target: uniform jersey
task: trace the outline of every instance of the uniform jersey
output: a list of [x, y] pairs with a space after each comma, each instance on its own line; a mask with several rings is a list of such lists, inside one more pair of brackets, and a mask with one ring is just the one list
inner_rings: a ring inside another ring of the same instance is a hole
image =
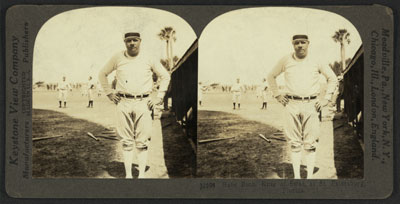
[[89, 80], [88, 82], [87, 89], [95, 89], [95, 82], [94, 84], [93, 80]]
[[58, 83], [58, 89], [61, 90], [69, 90], [70, 88], [70, 87], [69, 83], [65, 81], [62, 81]]
[[158, 93], [158, 97], [162, 98], [167, 90], [169, 82], [170, 77], [168, 72], [163, 68], [159, 62], [157, 63], [152, 60], [144, 55], [139, 53], [139, 55], [134, 57], [128, 56], [125, 51], [121, 51], [114, 55], [107, 63], [101, 71], [99, 79], [102, 86], [106, 94], [107, 95], [112, 92], [111, 87], [110, 87], [106, 78], [100, 76], [106, 76], [112, 72], [116, 70], [116, 76], [117, 82], [115, 88], [117, 92], [121, 92], [127, 94], [136, 95], [147, 94], [152, 91], [153, 83], [152, 73], [154, 72], [161, 77], [160, 87]]
[[243, 87], [241, 83], [236, 83], [234, 84], [233, 84], [231, 88], [231, 92], [242, 92]]
[[[294, 53], [282, 58], [275, 66], [270, 73], [270, 76], [277, 77], [280, 73], [284, 73], [285, 86], [286, 86], [289, 95], [304, 97], [315, 96], [319, 94], [320, 88], [319, 82], [320, 74], [323, 74], [328, 80], [326, 99], [330, 99], [336, 87], [337, 81], [336, 76], [329, 66], [323, 65], [316, 59], [308, 56], [303, 59], [297, 59]], [[277, 86], [276, 81], [269, 78], [269, 83], [271, 87], [272, 91], [275, 96], [279, 95]]]

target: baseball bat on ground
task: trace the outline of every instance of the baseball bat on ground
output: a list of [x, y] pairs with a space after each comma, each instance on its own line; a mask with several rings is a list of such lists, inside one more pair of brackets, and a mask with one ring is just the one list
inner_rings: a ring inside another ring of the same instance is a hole
[[99, 135], [96, 137], [106, 138], [104, 139], [118, 140], [115, 136], [107, 136], [103, 135]]
[[87, 132], [87, 135], [92, 138], [96, 140], [97, 141], [99, 141], [99, 139], [92, 134], [93, 133]]
[[118, 136], [114, 133], [115, 134], [109, 133], [100, 133], [102, 134], [98, 135], [99, 136], [113, 137], [117, 137]]
[[106, 134], [110, 135], [117, 134], [113, 131], [105, 131], [103, 132], [102, 133], [102, 134]]
[[263, 135], [264, 134], [259, 134], [259, 138], [260, 137], [269, 143], [271, 143], [271, 140], [270, 140]]
[[199, 140], [198, 142], [199, 144], [211, 142], [217, 141], [231, 139], [235, 137], [233, 135], [232, 137], [222, 138], [207, 139], [203, 140]]
[[62, 135], [56, 135], [56, 136], [42, 137], [32, 138], [32, 141], [36, 141], [41, 140], [50, 139], [54, 138], [63, 137]]

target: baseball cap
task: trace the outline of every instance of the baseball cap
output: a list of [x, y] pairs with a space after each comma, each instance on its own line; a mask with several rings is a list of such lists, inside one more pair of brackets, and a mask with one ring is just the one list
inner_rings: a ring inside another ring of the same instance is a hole
[[292, 38], [293, 42], [295, 40], [308, 40], [308, 36], [303, 34], [297, 34], [299, 35], [294, 35]]
[[140, 33], [136, 32], [127, 32], [129, 33], [125, 33], [124, 37], [125, 39], [130, 38], [140, 38]]

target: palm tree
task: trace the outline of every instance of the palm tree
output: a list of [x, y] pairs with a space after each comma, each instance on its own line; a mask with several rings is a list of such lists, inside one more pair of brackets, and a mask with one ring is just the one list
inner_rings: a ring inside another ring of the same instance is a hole
[[158, 35], [158, 36], [161, 40], [165, 40], [167, 45], [166, 46], [166, 51], [169, 68], [171, 68], [175, 65], [173, 59], [173, 54], [172, 43], [176, 41], [176, 37], [175, 36], [176, 32], [173, 27], [169, 26], [167, 26], [162, 29]]
[[[336, 75], [337, 76], [342, 75], [343, 70], [342, 68], [341, 61], [335, 61], [334, 63], [330, 63], [329, 65], [333, 71]], [[350, 64], [351, 60], [351, 58], [347, 58], [349, 59], [346, 59], [346, 67]]]
[[176, 56], [174, 56], [173, 59], [173, 65], [175, 65], [172, 67], [170, 67], [169, 59], [160, 59], [160, 63], [162, 64], [165, 69], [171, 73], [174, 71], [174, 66], [175, 66], [179, 60], [180, 59]]
[[342, 71], [346, 69], [345, 56], [345, 43], [350, 44], [350, 38], [349, 40], [350, 34], [347, 30], [348, 29], [339, 29], [339, 30], [335, 32], [335, 33], [332, 37], [332, 38], [335, 42], [339, 42], [341, 47], [341, 59]]

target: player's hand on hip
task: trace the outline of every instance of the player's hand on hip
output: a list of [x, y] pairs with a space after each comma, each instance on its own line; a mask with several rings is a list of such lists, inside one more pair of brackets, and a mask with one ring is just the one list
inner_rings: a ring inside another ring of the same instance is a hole
[[107, 95], [107, 96], [110, 100], [116, 104], [118, 104], [121, 99], [119, 96], [114, 93], [111, 93]]
[[163, 103], [163, 99], [158, 97], [157, 97], [155, 98], [154, 98], [148, 101], [147, 105], [148, 105], [149, 110], [151, 110], [155, 108], [155, 106], [160, 105]]
[[315, 107], [318, 112], [321, 111], [322, 108], [328, 105], [329, 101], [326, 99], [321, 99], [315, 103]]
[[288, 98], [286, 96], [282, 95], [279, 95], [275, 97], [279, 103], [280, 103], [284, 106], [286, 106], [289, 102]]

